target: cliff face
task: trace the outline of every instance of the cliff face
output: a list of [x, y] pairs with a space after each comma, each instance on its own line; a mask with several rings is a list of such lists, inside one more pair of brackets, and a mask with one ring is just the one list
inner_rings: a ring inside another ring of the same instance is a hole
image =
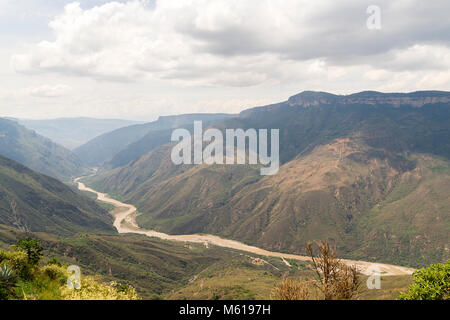
[[323, 92], [305, 91], [290, 98], [287, 103], [291, 106], [299, 106], [308, 107], [327, 104], [339, 104], [343, 105], [356, 104], [381, 105], [390, 105], [394, 107], [408, 106], [417, 107], [421, 107], [426, 104], [445, 103], [450, 102], [450, 92], [434, 91], [421, 91], [410, 93], [383, 93], [372, 91], [367, 91], [355, 94], [347, 95], [336, 95]]

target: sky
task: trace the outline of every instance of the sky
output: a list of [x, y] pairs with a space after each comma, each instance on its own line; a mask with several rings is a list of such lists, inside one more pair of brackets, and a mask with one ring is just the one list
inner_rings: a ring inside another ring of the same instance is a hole
[[84, 0], [76, 2], [64, 0], [0, 0], [0, 116], [39, 119], [75, 117], [117, 118], [135, 120], [153, 120], [162, 115], [204, 112], [218, 112], [237, 113], [247, 108], [285, 101], [290, 96], [306, 90], [326, 91], [337, 94], [346, 94], [369, 90], [388, 92], [408, 92], [420, 90], [450, 90], [450, 0], [339, 0], [178, 0], [104, 1]]

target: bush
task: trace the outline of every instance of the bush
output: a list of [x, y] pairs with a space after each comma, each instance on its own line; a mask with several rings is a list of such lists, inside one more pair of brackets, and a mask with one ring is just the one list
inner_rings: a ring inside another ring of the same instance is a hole
[[46, 275], [50, 280], [55, 280], [59, 278], [66, 278], [66, 274], [64, 268], [63, 268], [60, 266], [53, 264], [49, 265], [48, 265], [41, 268], [42, 273]]
[[16, 244], [16, 248], [19, 248], [23, 250], [27, 253], [28, 261], [31, 265], [37, 265], [39, 262], [43, 254], [43, 248], [39, 240], [28, 238], [27, 239], [21, 240]]
[[318, 250], [317, 257], [315, 254], [311, 243], [307, 244], [306, 249], [311, 258], [313, 265], [313, 269], [316, 275], [316, 282], [313, 283], [322, 294], [324, 300], [344, 300], [357, 299], [358, 292], [361, 282], [360, 272], [357, 270], [356, 266], [348, 266], [336, 258], [336, 247], [331, 248], [326, 241], [316, 243]]
[[12, 268], [17, 271], [18, 270], [22, 269], [28, 262], [28, 258], [26, 252], [21, 250], [9, 251], [4, 251], [0, 250], [0, 262], [5, 263], [6, 263]]
[[427, 268], [423, 268], [413, 273], [414, 279], [413, 284], [409, 287], [408, 292], [399, 294], [398, 300], [448, 300], [450, 295], [450, 259], [444, 264], [433, 264]]
[[26, 252], [20, 249], [16, 248], [16, 251], [10, 251], [6, 252], [0, 250], [0, 257], [2, 258], [1, 262], [6, 263], [15, 271], [16, 275], [23, 279], [31, 279], [33, 276], [34, 267], [30, 265], [29, 262], [28, 256]]
[[14, 273], [13, 269], [5, 264], [3, 264], [0, 268], [0, 300], [8, 299], [9, 296], [13, 294], [13, 289], [15, 285], [17, 280]]
[[111, 284], [105, 284], [97, 281], [92, 277], [84, 277], [82, 280], [82, 285], [80, 289], [70, 289], [66, 286], [61, 286], [61, 293], [63, 300], [138, 300], [138, 296], [136, 291], [133, 287], [129, 286], [123, 286], [114, 282], [109, 283]]
[[58, 259], [57, 257], [55, 257], [51, 258], [49, 261], [48, 259], [47, 265], [56, 265], [60, 267], [62, 266], [62, 264]]
[[311, 296], [311, 287], [307, 281], [297, 281], [292, 279], [284, 278], [279, 286], [275, 288], [274, 292], [272, 294], [274, 299], [279, 300], [308, 300]]
[[307, 251], [311, 258], [313, 271], [316, 279], [308, 281], [297, 281], [289, 279], [283, 279], [280, 285], [274, 289], [273, 295], [275, 299], [286, 300], [304, 300], [308, 299], [343, 300], [356, 299], [358, 290], [361, 283], [360, 273], [355, 266], [348, 266], [336, 258], [336, 249], [330, 247], [326, 241], [317, 242], [318, 253], [316, 255], [311, 243], [306, 245]]

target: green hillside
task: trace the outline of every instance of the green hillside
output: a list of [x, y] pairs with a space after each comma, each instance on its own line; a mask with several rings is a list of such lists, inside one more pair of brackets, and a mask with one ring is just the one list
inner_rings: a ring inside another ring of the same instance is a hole
[[86, 171], [80, 159], [70, 151], [33, 131], [28, 129], [14, 121], [0, 118], [0, 155], [7, 157], [35, 170], [63, 181], [68, 181], [85, 173]]
[[[81, 270], [82, 288], [87, 286], [89, 299], [130, 299], [129, 295], [124, 297], [114, 290], [103, 290], [99, 285], [106, 286], [111, 281], [136, 288], [139, 299], [186, 299], [190, 300], [207, 299], [213, 300], [222, 299], [252, 299], [264, 300], [273, 298], [273, 289], [281, 283], [283, 277], [298, 279], [311, 278], [312, 272], [308, 263], [290, 260], [287, 264], [278, 258], [261, 257], [219, 247], [206, 248], [203, 244], [188, 244], [164, 241], [137, 235], [79, 235], [75, 237], [65, 238], [43, 233], [26, 234], [21, 231], [0, 224], [0, 264], [2, 257], [2, 251], [10, 251], [12, 244], [31, 235], [41, 242], [44, 250], [38, 279], [31, 282], [19, 282], [17, 290], [19, 298], [25, 294], [28, 299], [67, 299], [76, 294], [62, 287], [61, 282], [65, 283], [65, 268], [56, 268], [52, 261], [60, 261], [66, 267], [70, 264], [78, 265]], [[412, 280], [412, 276], [390, 276], [382, 278], [382, 290], [369, 290], [362, 286], [359, 295], [360, 299], [395, 299], [401, 291], [405, 291]], [[50, 271], [58, 271], [58, 282], [48, 278], [55, 273]]]
[[368, 92], [347, 96], [337, 96], [320, 93], [306, 92], [279, 104], [244, 111], [240, 115], [215, 124], [219, 128], [279, 128], [281, 168], [276, 176], [261, 177], [256, 166], [174, 166], [170, 159], [170, 144], [157, 148], [126, 165], [85, 180], [99, 190], [119, 196], [126, 202], [135, 204], [142, 213], [136, 220], [141, 226], [175, 234], [190, 233], [214, 233], [273, 250], [302, 253], [305, 241], [326, 238], [334, 242], [345, 257], [415, 266], [422, 266], [448, 259], [450, 220], [448, 206], [450, 143], [450, 105], [444, 101], [450, 94], [443, 92], [421, 92], [409, 94], [384, 94]]
[[65, 235], [69, 235], [81, 232], [114, 232], [111, 216], [93, 201], [58, 180], [34, 171], [10, 159], [0, 156], [0, 224], [12, 226], [25, 231], [44, 232]]

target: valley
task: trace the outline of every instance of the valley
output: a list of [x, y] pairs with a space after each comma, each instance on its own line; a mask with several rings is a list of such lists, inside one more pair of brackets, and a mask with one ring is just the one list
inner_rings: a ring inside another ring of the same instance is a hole
[[[0, 119], [0, 247], [6, 249], [20, 239], [31, 236], [42, 242], [48, 257], [54, 256], [66, 263], [79, 265], [87, 275], [133, 286], [143, 299], [272, 299], [274, 290], [286, 276], [295, 279], [312, 279], [311, 260], [305, 249], [305, 243], [324, 239], [337, 248], [337, 255], [345, 265], [357, 267], [364, 280], [375, 273], [382, 274], [382, 290], [362, 290], [358, 294], [361, 299], [392, 299], [407, 288], [416, 269], [449, 259], [449, 230], [450, 146], [450, 112], [447, 92], [420, 92], [402, 95], [367, 92], [346, 96], [339, 96], [318, 92], [303, 92], [277, 104], [245, 110], [239, 114], [192, 114], [162, 117], [153, 122], [127, 125], [102, 134], [70, 151], [11, 119]], [[175, 164], [171, 159], [171, 134], [176, 128], [194, 132], [194, 120], [203, 121], [203, 129], [214, 128], [223, 133], [228, 129], [279, 129], [279, 171], [274, 176], [260, 175], [261, 164]], [[100, 129], [104, 122], [90, 119], [96, 130]], [[27, 294], [38, 296], [31, 288]], [[67, 130], [76, 132], [74, 127], [68, 126]], [[73, 123], [86, 123], [82, 118]], [[122, 123], [114, 121], [107, 126]]]
[[[170, 235], [163, 233], [150, 230], [143, 230], [137, 225], [134, 218], [137, 213], [137, 209], [132, 205], [123, 203], [117, 200], [110, 198], [107, 194], [101, 193], [87, 187], [77, 178], [75, 181], [81, 191], [88, 191], [96, 194], [99, 200], [116, 206], [117, 210], [113, 211], [114, 219], [114, 227], [121, 233], [131, 233], [140, 234], [165, 240], [195, 243], [202, 243], [207, 247], [209, 244], [221, 247], [230, 248], [262, 256], [275, 257], [280, 258], [284, 261], [288, 259], [304, 261], [310, 261], [309, 257], [269, 251], [252, 246], [247, 245], [240, 242], [221, 238], [217, 236], [205, 234], [197, 235]], [[378, 263], [373, 263], [362, 261], [358, 261], [342, 259], [345, 264], [357, 266], [361, 273], [367, 275], [371, 275], [378, 272], [384, 276], [401, 275], [411, 275], [415, 269]]]
[[[305, 314], [303, 309], [312, 299], [311, 311], [349, 317], [357, 300], [450, 300], [450, 19], [450, 1], [383, 1], [371, 4], [361, 1], [269, 0], [265, 1], [213, 0], [96, 0], [22, 1], [0, 0], [0, 75], [3, 83], [0, 89], [0, 306], [11, 304], [13, 314], [30, 311], [32, 316], [57, 314], [54, 302], [41, 313], [33, 307], [19, 308], [13, 300], [110, 300], [96, 310], [103, 312], [143, 313], [137, 307], [168, 319], [209, 318], [262, 318], [287, 319]], [[140, 300], [127, 308], [111, 300]], [[414, 306], [400, 302], [403, 307], [415, 313]]]

